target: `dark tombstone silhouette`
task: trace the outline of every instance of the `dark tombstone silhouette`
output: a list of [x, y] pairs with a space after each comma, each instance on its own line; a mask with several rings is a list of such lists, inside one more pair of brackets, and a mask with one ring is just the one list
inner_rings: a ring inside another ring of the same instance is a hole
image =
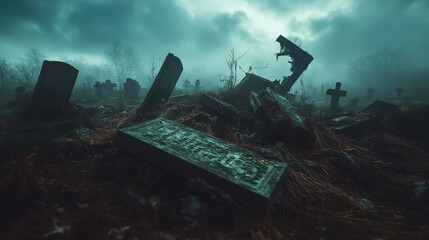
[[276, 54], [276, 57], [283, 56], [290, 56], [292, 60], [290, 63], [292, 64], [291, 70], [292, 74], [287, 77], [283, 77], [283, 81], [281, 83], [279, 89], [278, 87], [278, 92], [284, 95], [289, 92], [291, 88], [301, 75], [307, 68], [314, 58], [308, 53], [303, 50], [292, 42], [287, 39], [281, 35], [275, 41], [279, 42], [281, 47], [280, 52]]
[[143, 102], [137, 111], [138, 117], [142, 118], [147, 110], [157, 104], [164, 102], [168, 100], [178, 80], [183, 70], [183, 66], [181, 60], [177, 57], [170, 53], [169, 53], [166, 58], [159, 72]]
[[235, 91], [240, 95], [244, 97], [248, 98], [251, 91], [258, 92], [266, 89], [269, 87], [274, 89], [275, 87], [274, 82], [259, 76], [255, 74], [250, 73], [246, 73], [246, 75], [235, 88]]
[[401, 88], [397, 88], [395, 91], [397, 95], [397, 98], [400, 98], [402, 94], [403, 92], [404, 94], [405, 90]]
[[329, 89], [326, 91], [326, 95], [330, 95], [331, 97], [330, 111], [333, 112], [334, 112], [337, 110], [338, 104], [340, 97], [345, 97], [348, 91], [340, 90], [341, 86], [341, 83], [337, 81], [335, 89]]
[[103, 86], [100, 81], [98, 81], [94, 84], [94, 88], [96, 89], [96, 94], [97, 98], [101, 99], [103, 98], [103, 94], [102, 92]]
[[112, 83], [111, 80], [106, 80], [105, 83], [102, 84], [102, 89], [106, 94], [106, 96], [112, 96], [114, 91], [114, 88], [118, 86], [117, 85], [116, 83]]
[[32, 100], [32, 106], [38, 109], [45, 110], [56, 110], [62, 107], [66, 108], [74, 86], [79, 71], [75, 68], [67, 63], [55, 61], [48, 61], [44, 60], [42, 68], [38, 80], [33, 93]]
[[372, 101], [374, 96], [374, 89], [370, 88], [367, 89], [367, 93], [366, 100], [368, 101]]
[[129, 78], [127, 78], [125, 83], [124, 84], [124, 98], [127, 99], [139, 99], [139, 93], [141, 88], [140, 84], [136, 80]]

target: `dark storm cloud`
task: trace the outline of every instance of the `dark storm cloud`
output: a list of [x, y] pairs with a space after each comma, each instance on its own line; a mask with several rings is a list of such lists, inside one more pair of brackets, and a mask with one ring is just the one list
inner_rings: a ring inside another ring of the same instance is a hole
[[[16, 40], [21, 43], [31, 45], [45, 44], [56, 51], [63, 49], [96, 53], [106, 48], [117, 39], [131, 44], [142, 50], [152, 50], [161, 46], [173, 49], [178, 48], [191, 42], [194, 47], [215, 49], [229, 44], [231, 36], [238, 33], [244, 37], [248, 35], [245, 30], [240, 27], [241, 22], [246, 20], [246, 15], [242, 12], [218, 14], [211, 19], [199, 17], [191, 18], [187, 12], [173, 1], [169, 0], [147, 1], [73, 1], [59, 0], [53, 1], [7, 0], [2, 2], [0, 6], [1, 26], [0, 34], [9, 36], [5, 39], [11, 41]], [[28, 41], [30, 35], [32, 40]]]

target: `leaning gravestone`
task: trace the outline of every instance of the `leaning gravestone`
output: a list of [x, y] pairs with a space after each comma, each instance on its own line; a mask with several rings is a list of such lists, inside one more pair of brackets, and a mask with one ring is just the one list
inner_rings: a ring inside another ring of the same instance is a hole
[[48, 61], [44, 60], [42, 68], [37, 83], [34, 90], [32, 98], [32, 105], [38, 109], [42, 109], [49, 110], [61, 108], [62, 106], [67, 107], [68, 102], [71, 94], [79, 71], [75, 68], [67, 63], [55, 61]]
[[280, 196], [280, 187], [287, 165], [278, 161], [270, 161], [251, 151], [232, 144], [167, 119], [160, 118], [119, 130], [116, 142], [117, 146], [126, 152], [152, 159], [165, 168], [182, 177], [189, 178], [191, 188], [197, 191], [203, 191], [196, 182], [206, 190], [210, 190], [212, 194], [218, 193], [221, 198], [228, 199], [242, 209], [268, 213], [272, 205]]
[[181, 60], [177, 57], [170, 53], [169, 53], [166, 58], [156, 78], [144, 100], [138, 110], [139, 117], [143, 117], [144, 114], [147, 109], [155, 104], [164, 102], [168, 100], [177, 82], [183, 70], [183, 66]]

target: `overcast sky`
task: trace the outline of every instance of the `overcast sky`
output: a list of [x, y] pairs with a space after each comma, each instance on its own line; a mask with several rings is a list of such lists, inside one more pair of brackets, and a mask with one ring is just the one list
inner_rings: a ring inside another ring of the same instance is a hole
[[[184, 70], [181, 80], [188, 78], [193, 81], [197, 78], [201, 79], [202, 85], [219, 85], [217, 74], [228, 73], [224, 57], [233, 47], [238, 55], [250, 48], [248, 52], [239, 65], [247, 70], [250, 65], [256, 67], [268, 65], [267, 69], [253, 70], [257, 74], [272, 80], [289, 74], [289, 65], [286, 58], [275, 60], [274, 54], [279, 51], [279, 45], [275, 40], [280, 34], [300, 38], [302, 48], [313, 55], [315, 59], [304, 74], [304, 81], [317, 84], [327, 81], [341, 81], [347, 84], [346, 68], [349, 60], [368, 55], [386, 48], [400, 50], [406, 54], [408, 63], [417, 68], [427, 67], [429, 63], [429, 1], [423, 0], [305, 0], [299, 1], [277, 0], [208, 0], [204, 1], [188, 0], [37, 0], [0, 0], [0, 58], [12, 60], [24, 55], [30, 48], [37, 48], [52, 60], [65, 56], [95, 63], [106, 62], [106, 50], [112, 46], [115, 40], [131, 45], [138, 51], [144, 71], [148, 72], [149, 66], [153, 56], [161, 64], [169, 51], [182, 59]], [[240, 78], [245, 75], [241, 72]]]

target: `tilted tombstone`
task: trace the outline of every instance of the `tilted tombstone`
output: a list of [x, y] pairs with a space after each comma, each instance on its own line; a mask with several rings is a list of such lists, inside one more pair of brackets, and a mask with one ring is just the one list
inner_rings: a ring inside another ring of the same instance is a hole
[[124, 84], [124, 95], [125, 99], [137, 99], [139, 98], [138, 94], [139, 94], [141, 88], [140, 84], [136, 80], [129, 78], [127, 78], [125, 83]]
[[240, 115], [238, 111], [235, 107], [216, 98], [207, 94], [202, 94], [201, 99], [202, 103], [206, 106], [220, 115], [231, 121], [239, 122], [240, 120]]
[[335, 89], [329, 89], [326, 91], [326, 95], [330, 95], [331, 97], [330, 111], [334, 112], [335, 111], [337, 110], [338, 104], [340, 97], [345, 97], [347, 93], [347, 91], [341, 90], [341, 83], [337, 81]]
[[197, 191], [208, 191], [243, 209], [267, 213], [271, 208], [273, 204], [280, 196], [280, 189], [287, 165], [282, 162], [268, 160], [251, 151], [211, 136], [189, 127], [179, 124], [167, 119], [160, 118], [119, 130], [116, 141], [116, 145], [123, 150], [132, 154], [154, 160], [163, 167], [175, 174], [189, 179], [189, 187]]
[[249, 95], [251, 91], [258, 92], [262, 90], [264, 90], [268, 88], [275, 88], [275, 82], [269, 80], [254, 74], [248, 73], [246, 73], [246, 75], [235, 88], [235, 89], [238, 93], [239, 94], [244, 96], [247, 98]]
[[177, 57], [170, 53], [169, 53], [166, 58], [155, 80], [141, 105], [138, 110], [139, 117], [143, 117], [147, 109], [155, 104], [164, 102], [168, 100], [177, 82], [183, 70], [183, 66], [181, 60]]
[[44, 60], [42, 68], [39, 77], [32, 96], [32, 105], [37, 108], [49, 110], [53, 109], [57, 109], [63, 107], [67, 107], [68, 102], [72, 92], [79, 70], [68, 64], [63, 62], [55, 61], [48, 61]]

